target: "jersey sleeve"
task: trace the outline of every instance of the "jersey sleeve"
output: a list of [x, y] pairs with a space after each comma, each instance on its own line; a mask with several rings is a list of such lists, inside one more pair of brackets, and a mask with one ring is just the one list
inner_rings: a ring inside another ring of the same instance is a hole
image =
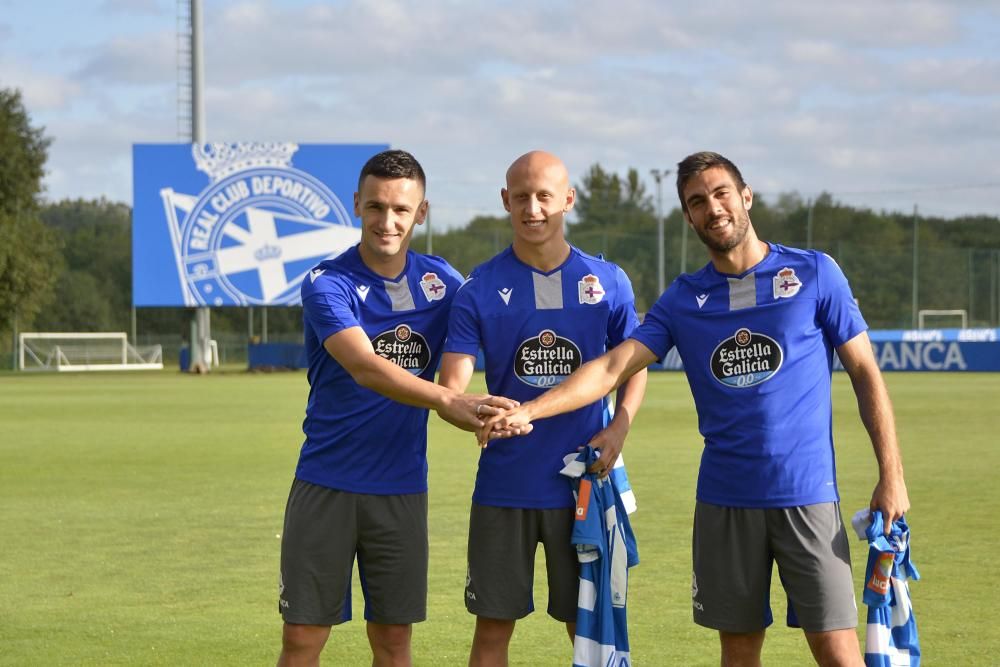
[[667, 303], [674, 287], [672, 286], [660, 297], [646, 315], [642, 323], [632, 333], [630, 337], [645, 345], [661, 362], [666, 355], [675, 344], [670, 331], [670, 320]]
[[823, 253], [818, 253], [816, 272], [819, 291], [818, 314], [819, 322], [829, 340], [837, 347], [853, 338], [867, 329], [867, 325], [854, 298], [845, 275], [833, 258]]
[[635, 307], [635, 299], [633, 289], [629, 278], [620, 267], [615, 266], [616, 292], [616, 301], [610, 316], [608, 332], [608, 348], [615, 347], [629, 337], [635, 329], [639, 326], [639, 322]]
[[360, 324], [353, 310], [352, 299], [341, 283], [328, 277], [323, 276], [303, 291], [303, 306], [304, 320], [312, 329], [321, 343], [331, 336], [343, 330]]
[[458, 289], [452, 304], [449, 317], [447, 340], [443, 351], [477, 356], [481, 342], [480, 327], [480, 320], [474, 297], [475, 287], [475, 278], [471, 278]]

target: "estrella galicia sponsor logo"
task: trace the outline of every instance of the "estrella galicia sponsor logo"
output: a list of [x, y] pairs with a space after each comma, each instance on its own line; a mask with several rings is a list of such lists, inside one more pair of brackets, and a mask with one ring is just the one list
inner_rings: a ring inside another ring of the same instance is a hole
[[193, 145], [191, 154], [198, 169], [208, 175], [212, 183], [197, 195], [179, 193], [168, 187], [160, 190], [186, 305], [288, 305], [300, 303], [299, 287], [308, 270], [324, 257], [336, 255], [360, 240], [360, 232], [337, 196], [317, 177], [292, 167], [292, 158], [299, 145], [292, 143], [217, 143]]
[[430, 363], [431, 354], [429, 346], [424, 336], [405, 324], [400, 324], [392, 330], [381, 333], [372, 340], [373, 347], [377, 354], [415, 375], [419, 375], [427, 369]]
[[559, 384], [582, 364], [582, 355], [577, 345], [571, 340], [558, 336], [554, 331], [545, 329], [536, 336], [525, 340], [518, 347], [515, 354], [514, 369], [516, 376], [523, 382], [532, 386], [546, 388]]
[[711, 368], [714, 377], [721, 383], [728, 386], [742, 388], [754, 386], [768, 380], [780, 369], [783, 359], [783, 351], [777, 342], [768, 336], [753, 332], [746, 328], [741, 328], [731, 337], [721, 342], [712, 353]]

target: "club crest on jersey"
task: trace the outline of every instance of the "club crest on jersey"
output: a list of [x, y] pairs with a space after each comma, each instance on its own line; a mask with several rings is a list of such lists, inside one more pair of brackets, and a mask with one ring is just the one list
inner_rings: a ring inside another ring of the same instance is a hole
[[741, 328], [731, 337], [721, 342], [713, 351], [710, 363], [712, 373], [716, 380], [725, 385], [738, 388], [744, 388], [757, 385], [769, 379], [779, 371], [783, 361], [783, 352], [777, 341], [763, 334], [752, 332], [746, 328]]
[[600, 282], [598, 277], [592, 274], [588, 274], [578, 281], [578, 295], [580, 304], [596, 304], [603, 300], [605, 294], [604, 289]]
[[445, 295], [446, 291], [446, 284], [438, 277], [436, 273], [428, 272], [423, 275], [420, 284], [422, 290], [428, 301], [434, 301], [442, 299]]
[[557, 385], [580, 366], [582, 362], [582, 355], [577, 345], [571, 340], [558, 336], [554, 331], [545, 329], [536, 336], [527, 339], [520, 344], [515, 352], [514, 371], [519, 380], [531, 386], [545, 388]]
[[400, 324], [393, 329], [379, 334], [372, 341], [373, 348], [377, 354], [415, 375], [419, 375], [427, 369], [430, 363], [431, 354], [429, 346], [424, 336], [405, 324]]
[[786, 267], [779, 270], [772, 280], [773, 286], [773, 295], [775, 299], [782, 298], [790, 298], [797, 294], [802, 287], [802, 283], [796, 275], [794, 269]]

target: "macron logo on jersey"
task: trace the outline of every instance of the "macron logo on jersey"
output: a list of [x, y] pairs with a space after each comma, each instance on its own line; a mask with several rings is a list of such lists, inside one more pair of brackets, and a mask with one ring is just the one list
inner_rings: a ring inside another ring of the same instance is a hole
[[706, 294], [696, 295], [696, 300], [698, 304], [699, 309], [701, 309], [707, 301], [708, 295]]
[[356, 291], [359, 297], [364, 303], [371, 287], [367, 285], [356, 285]]
[[505, 305], [509, 305], [509, 301], [512, 293], [512, 288], [506, 287], [497, 291], [502, 300], [504, 301]]
[[315, 269], [310, 272], [310, 278], [312, 283], [314, 283], [316, 279], [324, 273], [325, 273], [325, 269]]

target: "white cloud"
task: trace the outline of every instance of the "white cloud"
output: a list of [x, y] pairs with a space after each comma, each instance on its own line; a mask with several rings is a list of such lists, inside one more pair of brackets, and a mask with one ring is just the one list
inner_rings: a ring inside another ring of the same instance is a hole
[[[426, 165], [438, 224], [462, 224], [476, 212], [500, 213], [497, 193], [508, 163], [523, 151], [544, 147], [564, 157], [576, 181], [595, 161], [613, 170], [669, 168], [692, 150], [715, 149], [734, 157], [760, 191], [851, 192], [881, 203], [877, 190], [926, 188], [927, 209], [948, 197], [934, 186], [999, 181], [1000, 135], [992, 128], [1000, 110], [1000, 63], [993, 43], [1000, 12], [982, 4], [938, 1], [795, 3], [772, 0], [754, 3], [715, 2], [680, 5], [649, 0], [474, 3], [432, 0], [416, 5], [399, 0], [323, 2], [205, 0], [206, 99], [208, 138], [389, 143], [412, 150]], [[50, 162], [50, 196], [130, 196], [129, 146], [136, 141], [170, 141], [176, 138], [175, 4], [166, 0], [93, 0], [73, 7], [75, 21], [103, 11], [102, 20], [52, 35], [50, 42], [26, 41], [22, 31], [0, 31], [0, 80], [23, 85], [26, 99], [55, 139]], [[981, 211], [995, 205], [997, 191], [982, 188], [955, 194], [949, 208]], [[28, 24], [28, 17], [4, 16], [8, 25]]]
[[73, 100], [79, 97], [81, 90], [79, 83], [61, 75], [39, 71], [30, 64], [22, 61], [15, 61], [0, 60], [0, 81], [4, 87], [16, 88], [21, 91], [24, 104], [30, 113], [58, 112], [67, 108]]
[[156, 33], [116, 38], [95, 50], [92, 54], [81, 57], [83, 64], [76, 73], [78, 77], [104, 83], [111, 83], [142, 86], [176, 81], [177, 71], [177, 43], [176, 32], [161, 31]]

